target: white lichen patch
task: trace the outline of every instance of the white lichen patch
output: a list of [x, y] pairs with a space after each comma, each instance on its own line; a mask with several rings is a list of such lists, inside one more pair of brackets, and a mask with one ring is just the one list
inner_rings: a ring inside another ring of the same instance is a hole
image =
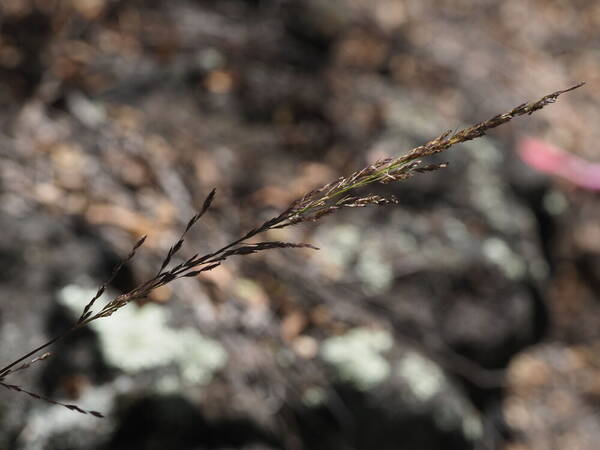
[[409, 351], [398, 361], [394, 375], [403, 380], [409, 391], [409, 399], [415, 407], [432, 409], [435, 422], [442, 429], [450, 431], [460, 429], [466, 437], [472, 440], [480, 438], [482, 434], [482, 428], [481, 419], [472, 405], [465, 400], [447, 378], [440, 367], [433, 361], [413, 351]]
[[[518, 204], [501, 174], [502, 152], [495, 146], [491, 140], [484, 137], [479, 139], [476, 146], [465, 145], [464, 147], [474, 162], [468, 166], [466, 173], [467, 179], [471, 187], [468, 192], [471, 198], [471, 203], [487, 218], [488, 222], [498, 230], [507, 233], [520, 233], [524, 229], [534, 227], [535, 220], [532, 214]], [[512, 202], [511, 208], [507, 208], [507, 202]]]
[[[224, 366], [228, 357], [223, 347], [217, 342], [202, 335], [193, 328], [174, 329], [167, 325], [169, 314], [168, 308], [151, 304], [139, 307], [133, 304], [120, 309], [113, 317], [96, 320], [89, 325], [97, 332], [104, 357], [108, 363], [128, 373], [134, 373], [159, 366], [176, 365], [179, 369], [180, 376], [185, 384], [207, 384], [215, 372]], [[62, 289], [59, 294], [59, 301], [78, 315], [86, 301], [94, 295], [95, 291], [71, 285]]]
[[201, 335], [195, 330], [191, 328], [185, 328], [175, 332], [175, 339], [180, 345], [176, 361], [180, 367], [181, 373], [185, 381], [196, 384], [207, 384], [212, 379], [214, 372], [222, 368], [225, 364], [227, 359], [227, 355], [223, 347], [215, 341], [207, 338]]
[[[53, 436], [71, 432], [73, 448], [78, 448], [83, 445], [84, 436], [90, 432], [108, 435], [113, 431], [113, 422], [108, 420], [101, 420], [91, 415], [75, 413], [61, 405], [39, 406], [31, 409], [25, 425], [19, 436], [19, 448], [25, 448], [31, 450], [42, 450], [48, 448], [48, 441]], [[112, 409], [113, 403], [112, 387], [108, 385], [96, 388], [92, 387], [86, 388], [76, 402], [81, 407], [99, 411], [104, 414]], [[79, 433], [72, 432], [77, 429]]]
[[506, 232], [512, 232], [517, 231], [519, 222], [517, 217], [518, 213], [516, 210], [507, 211], [506, 204], [506, 194], [503, 189], [502, 179], [499, 175], [477, 165], [472, 165], [467, 170], [467, 176], [472, 188], [469, 191], [471, 198], [471, 202], [478, 210], [482, 212], [489, 222], [497, 229]]
[[328, 259], [327, 264], [335, 266], [336, 276], [342, 276], [354, 262], [355, 264], [353, 268], [356, 277], [361, 282], [364, 289], [370, 293], [379, 293], [385, 291], [392, 284], [394, 273], [388, 257], [390, 242], [382, 238], [381, 229], [376, 233], [363, 230], [351, 225], [338, 225], [321, 233], [316, 240], [317, 246], [321, 248]]
[[338, 225], [330, 229], [324, 236], [319, 236], [316, 240], [317, 246], [327, 253], [328, 260], [340, 268], [344, 268], [351, 262], [360, 246], [360, 243], [362, 238], [360, 230], [356, 227], [351, 225]]
[[321, 349], [321, 357], [336, 369], [337, 375], [341, 380], [352, 384], [360, 390], [367, 390], [380, 383], [390, 375], [390, 365], [386, 359], [381, 353], [391, 348], [393, 344], [393, 338], [387, 331], [364, 328], [356, 328], [341, 336], [331, 337], [323, 342]]
[[436, 364], [415, 352], [407, 352], [400, 360], [397, 365], [397, 374], [404, 380], [412, 394], [421, 402], [426, 402], [443, 390], [446, 380], [442, 372]]
[[510, 248], [506, 242], [498, 238], [494, 237], [484, 241], [482, 250], [485, 258], [501, 269], [508, 278], [513, 279], [518, 279], [522, 278], [526, 275], [527, 269], [526, 265], [522, 258]]
[[390, 264], [386, 260], [381, 244], [378, 240], [378, 245], [365, 246], [359, 257], [357, 264], [357, 276], [363, 284], [367, 292], [373, 294], [383, 292], [391, 286], [394, 276], [393, 270]]

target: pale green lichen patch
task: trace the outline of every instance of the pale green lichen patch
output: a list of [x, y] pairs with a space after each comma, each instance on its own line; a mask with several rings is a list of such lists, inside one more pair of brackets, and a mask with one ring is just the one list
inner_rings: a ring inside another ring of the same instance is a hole
[[328, 255], [328, 259], [334, 264], [343, 268], [349, 264], [354, 257], [360, 245], [361, 239], [361, 233], [359, 229], [352, 225], [337, 225], [321, 239], [317, 239], [319, 248], [326, 249]]
[[409, 352], [401, 358], [397, 365], [397, 373], [406, 383], [413, 395], [421, 402], [428, 401], [441, 391], [444, 387], [446, 380], [442, 372], [436, 364], [414, 352]]
[[390, 365], [386, 359], [381, 353], [391, 348], [393, 344], [393, 338], [387, 331], [364, 328], [356, 328], [341, 336], [332, 337], [324, 341], [321, 350], [321, 357], [336, 369], [337, 375], [341, 380], [352, 384], [360, 390], [367, 390], [385, 380], [390, 375]]
[[201, 335], [195, 330], [191, 328], [185, 328], [176, 332], [175, 339], [181, 346], [177, 354], [177, 362], [180, 368], [183, 378], [188, 382], [199, 384], [207, 384], [212, 378], [214, 373], [225, 365], [227, 359], [227, 355], [223, 347], [215, 341], [207, 338]]
[[376, 233], [363, 230], [351, 225], [337, 225], [323, 232], [317, 239], [317, 244], [327, 256], [329, 264], [333, 264], [336, 268], [338, 275], [345, 273], [351, 265], [355, 263], [354, 269], [356, 277], [360, 280], [364, 289], [370, 293], [377, 293], [385, 291], [392, 284], [394, 273], [390, 263], [389, 248], [390, 243], [383, 239], [380, 230]]
[[[507, 184], [501, 176], [501, 170], [503, 154], [493, 143], [490, 139], [484, 137], [479, 139], [476, 146], [465, 145], [465, 149], [474, 162], [468, 166], [466, 176], [471, 188], [468, 192], [471, 199], [471, 203], [486, 217], [488, 222], [497, 230], [506, 233], [521, 233], [525, 227], [530, 228], [534, 226], [535, 222], [533, 215], [524, 208], [517, 204]], [[509, 200], [515, 203], [508, 209], [506, 205]]]
[[501, 269], [508, 278], [513, 279], [519, 279], [524, 277], [528, 271], [525, 263], [521, 257], [510, 248], [506, 242], [498, 238], [494, 237], [485, 240], [483, 244], [483, 253], [486, 258]]
[[365, 287], [367, 292], [372, 293], [377, 293], [382, 292], [391, 286], [394, 275], [392, 267], [386, 259], [380, 242], [378, 246], [365, 246], [359, 257], [357, 265], [357, 275]]
[[449, 430], [461, 429], [465, 436], [471, 439], [476, 439], [482, 436], [482, 426], [480, 417], [475, 410], [456, 389], [444, 374], [441, 368], [433, 361], [413, 351], [408, 351], [398, 362], [396, 366], [395, 375], [403, 380], [408, 389], [409, 395], [408, 399], [415, 407], [433, 409], [435, 423], [442, 429]]
[[[85, 436], [89, 432], [109, 434], [113, 432], [114, 422], [107, 420], [98, 420], [95, 416], [80, 414], [75, 414], [70, 410], [60, 405], [49, 405], [43, 408], [32, 408], [27, 418], [26, 427], [19, 437], [20, 446], [15, 448], [25, 448], [29, 450], [41, 450], [48, 449], [48, 442], [53, 435], [70, 436], [69, 448], [81, 448], [83, 444], [81, 436]], [[99, 387], [89, 387], [83, 390], [78, 400], [78, 404], [85, 408], [104, 412], [108, 411], [113, 407], [114, 399], [112, 392], [113, 385]], [[69, 434], [75, 430], [78, 433]]]
[[[135, 373], [146, 369], [173, 364], [177, 366], [183, 382], [187, 383], [204, 384], [208, 383], [216, 371], [223, 367], [226, 362], [227, 355], [223, 347], [217, 342], [202, 335], [193, 328], [174, 329], [168, 326], [169, 312], [166, 308], [151, 304], [140, 307], [131, 304], [120, 310], [115, 317], [94, 321], [90, 325], [98, 334], [103, 355], [108, 363], [128, 373]], [[79, 314], [86, 301], [93, 296], [94, 292], [71, 284], [60, 291], [59, 298], [62, 304], [70, 308], [75, 314]]]

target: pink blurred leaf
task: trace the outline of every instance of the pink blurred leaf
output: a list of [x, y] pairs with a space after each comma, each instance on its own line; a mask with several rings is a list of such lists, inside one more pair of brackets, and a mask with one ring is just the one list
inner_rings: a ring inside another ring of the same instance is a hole
[[541, 172], [546, 173], [563, 178], [576, 185], [587, 190], [600, 191], [600, 163], [591, 162], [556, 147], [537, 138], [525, 137], [518, 142], [517, 149], [520, 158], [529, 166]]

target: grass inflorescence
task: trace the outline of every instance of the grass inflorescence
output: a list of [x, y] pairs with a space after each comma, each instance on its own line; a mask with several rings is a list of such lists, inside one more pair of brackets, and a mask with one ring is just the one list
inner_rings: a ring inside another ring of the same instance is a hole
[[209, 209], [215, 197], [214, 188], [207, 196], [199, 212], [190, 219], [180, 237], [168, 251], [156, 275], [131, 290], [116, 297], [100, 308], [95, 309], [96, 303], [125, 264], [132, 259], [145, 240], [145, 236], [138, 240], [127, 257], [115, 267], [110, 277], [103, 283], [90, 301], [85, 305], [77, 322], [68, 330], [28, 352], [0, 369], [0, 384], [8, 389], [24, 393], [34, 398], [62, 406], [81, 413], [102, 417], [100, 412], [85, 410], [75, 405], [57, 402], [7, 382], [6, 378], [18, 371], [27, 369], [51, 356], [49, 352], [36, 356], [56, 342], [96, 320], [110, 316], [133, 301], [146, 298], [154, 290], [181, 278], [193, 277], [216, 268], [229, 258], [235, 256], [243, 256], [267, 250], [287, 248], [317, 248], [310, 244], [275, 241], [249, 242], [252, 238], [269, 230], [283, 228], [301, 223], [316, 221], [342, 208], [354, 208], [372, 205], [385, 205], [399, 202], [394, 197], [386, 198], [375, 194], [357, 195], [355, 190], [379, 183], [399, 182], [418, 174], [444, 169], [448, 163], [432, 164], [423, 163], [422, 158], [442, 152], [457, 144], [469, 141], [485, 135], [488, 130], [499, 126], [519, 116], [535, 112], [556, 101], [560, 95], [580, 87], [585, 83], [580, 83], [570, 88], [551, 93], [532, 103], [524, 103], [503, 114], [498, 115], [488, 120], [456, 132], [449, 131], [399, 157], [380, 160], [347, 176], [342, 177], [308, 193], [293, 202], [278, 215], [266, 221], [220, 249], [204, 255], [195, 254], [184, 261], [169, 268], [172, 261], [184, 244], [186, 235]]

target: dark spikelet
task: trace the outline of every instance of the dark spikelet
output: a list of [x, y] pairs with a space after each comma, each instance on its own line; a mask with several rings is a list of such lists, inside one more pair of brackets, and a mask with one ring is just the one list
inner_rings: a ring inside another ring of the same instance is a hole
[[449, 167], [449, 162], [444, 162], [442, 163], [436, 164], [422, 165], [414, 168], [413, 170], [418, 173], [422, 173], [434, 171]]
[[256, 251], [261, 251], [270, 249], [281, 248], [310, 248], [318, 251], [318, 248], [311, 244], [305, 243], [294, 243], [278, 241], [267, 241], [251, 244], [249, 244], [245, 247], [254, 249]]
[[105, 417], [99, 412], [91, 410], [87, 410], [83, 409], [76, 405], [59, 402], [38, 394], [29, 391], [24, 389], [19, 386], [2, 382], [0, 382], [1, 385], [8, 389], [23, 393], [33, 398], [47, 402], [47, 403], [62, 406], [70, 410], [78, 412], [84, 414], [90, 414], [96, 417], [101, 418]]
[[187, 260], [186, 261], [186, 262], [181, 265], [184, 265], [189, 264], [189, 263], [197, 258], [199, 254], [197, 253], [196, 253]]
[[195, 216], [191, 218], [186, 227], [184, 233], [190, 230], [194, 225], [206, 212], [210, 207], [214, 199], [216, 192], [216, 188], [213, 188], [206, 198], [201, 209]]
[[223, 252], [217, 257], [212, 258], [211, 261], [223, 261], [231, 256], [239, 256], [253, 254], [258, 252], [277, 248], [281, 249], [286, 248], [310, 248], [318, 251], [318, 248], [310, 244], [304, 243], [295, 243], [276, 241], [266, 241], [252, 244], [247, 244], [241, 245]]
[[147, 235], [145, 235], [140, 239], [138, 241], [134, 246], [131, 255], [130, 253], [130, 257], [132, 257], [134, 252], [141, 246], [144, 244], [147, 238]]
[[83, 323], [91, 314], [91, 309], [97, 300], [102, 296], [106, 289], [108, 285], [112, 282], [123, 267], [135, 256], [136, 252], [144, 243], [147, 237], [145, 234], [141, 239], [138, 240], [126, 258], [121, 261], [114, 267], [112, 272], [108, 279], [103, 283], [94, 296], [88, 303], [84, 308], [81, 315], [78, 320], [78, 323]]
[[307, 218], [309, 221], [314, 222], [318, 221], [318, 220], [327, 215], [331, 214], [336, 210], [340, 208], [337, 206], [330, 206], [330, 207], [323, 209], [319, 211], [315, 214], [314, 215]]
[[21, 370], [27, 369], [36, 363], [45, 360], [51, 356], [52, 356], [52, 352], [47, 352], [33, 359], [27, 363], [25, 363], [13, 369], [8, 370], [0, 376], [0, 381], [1, 381], [7, 376]]
[[197, 270], [186, 273], [180, 277], [186, 277], [194, 277], [206, 270]]
[[184, 242], [184, 238], [180, 238], [169, 250], [165, 258], [162, 263], [158, 273], [160, 274], [169, 263], [170, 262], [172, 257], [180, 250]]
[[178, 252], [181, 248], [183, 244], [184, 240], [185, 239], [180, 239], [180, 240], [176, 242], [176, 244], [172, 246], [169, 252], [171, 256], [172, 256]]
[[221, 265], [220, 261], [219, 263], [216, 263], [205, 266], [202, 270], [203, 272], [210, 271], [216, 268]]
[[164, 284], [165, 284], [175, 279], [177, 277], [172, 273], [163, 273], [160, 278], [161, 282]]
[[[200, 211], [189, 220], [187, 224], [185, 229], [181, 235], [178, 241], [171, 247], [161, 265], [157, 274], [157, 276], [160, 275], [170, 262], [172, 258], [181, 248], [184, 242], [185, 236], [190, 230], [207, 211], [210, 207], [214, 199], [216, 191], [216, 188], [213, 188], [206, 198]], [[173, 269], [178, 269], [184, 266], [180, 265]]]
[[197, 271], [188, 272], [181, 276], [181, 278], [186, 277], [194, 277], [199, 274], [203, 272], [203, 270], [195, 270]]
[[200, 215], [201, 216], [209, 209], [214, 199], [216, 192], [216, 188], [213, 188], [206, 198], [203, 205]]
[[178, 276], [178, 278], [189, 277], [194, 277], [203, 272], [206, 272], [212, 270], [221, 265], [221, 262], [219, 262], [215, 263], [209, 264], [197, 270], [193, 270], [188, 272], [184, 272], [183, 274]]

